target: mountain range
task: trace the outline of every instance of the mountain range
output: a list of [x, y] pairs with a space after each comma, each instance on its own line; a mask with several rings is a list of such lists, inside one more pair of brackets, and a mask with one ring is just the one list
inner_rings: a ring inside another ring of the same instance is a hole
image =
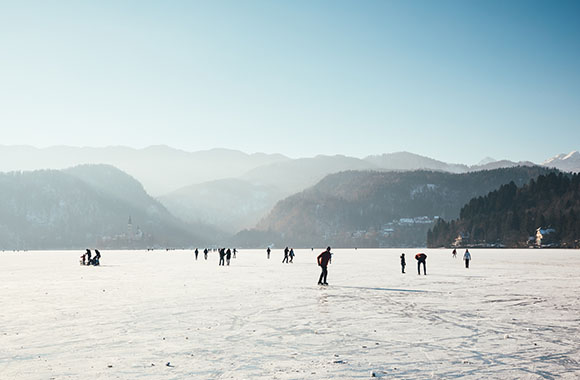
[[[205, 228], [221, 236], [231, 235], [243, 229], [251, 229], [281, 201], [316, 184], [328, 175], [350, 170], [361, 171], [400, 171], [427, 170], [460, 174], [500, 168], [536, 165], [531, 162], [516, 162], [486, 158], [476, 165], [452, 164], [407, 152], [390, 153], [359, 158], [337, 155], [293, 159], [279, 154], [248, 154], [234, 150], [214, 149], [196, 152], [187, 152], [165, 146], [154, 146], [142, 149], [122, 147], [93, 148], [71, 147], [54, 147], [42, 149], [24, 146], [0, 146], [0, 171], [48, 169], [62, 169], [81, 164], [107, 164], [118, 168], [142, 184], [147, 196], [152, 195], [164, 209], [185, 223], [197, 225], [201, 229]], [[543, 162], [542, 166], [559, 168], [566, 171], [580, 171], [580, 154], [572, 152], [556, 156]], [[85, 183], [90, 182], [97, 187], [107, 180], [97, 177], [84, 179]]]
[[329, 175], [313, 187], [280, 201], [268, 215], [257, 225], [256, 229], [240, 232], [237, 242], [254, 246], [271, 244], [282, 245], [291, 243], [300, 246], [313, 246], [319, 244], [337, 244], [343, 247], [365, 247], [424, 246], [426, 242], [426, 232], [438, 218], [456, 218], [462, 206], [473, 198], [484, 195], [506, 183], [512, 182], [522, 185], [542, 174], [548, 173], [550, 169], [537, 166], [522, 167], [506, 168], [457, 174], [431, 171], [394, 172], [364, 171], [350, 171]]
[[168, 212], [164, 206], [146, 193], [140, 183], [117, 168], [107, 165], [84, 165], [62, 170], [46, 170], [4, 173], [0, 174], [0, 249], [80, 249], [88, 247], [111, 248], [134, 248], [180, 246], [195, 244], [208, 244], [206, 236], [220, 237], [219, 233], [208, 226], [186, 224]]

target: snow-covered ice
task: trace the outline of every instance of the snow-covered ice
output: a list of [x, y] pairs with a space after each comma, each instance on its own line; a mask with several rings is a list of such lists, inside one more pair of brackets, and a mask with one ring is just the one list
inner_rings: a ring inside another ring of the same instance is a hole
[[[417, 276], [414, 249], [334, 250], [333, 262], [329, 267], [328, 288], [316, 285], [319, 273], [314, 257], [322, 250], [297, 250], [294, 264], [282, 264], [282, 250], [274, 250], [269, 261], [264, 250], [242, 250], [229, 267], [218, 267], [217, 253], [210, 253], [209, 261], [194, 258], [192, 251], [102, 251], [102, 267], [79, 267], [80, 252], [0, 252], [0, 379], [363, 379], [373, 377], [396, 379], [580, 379], [580, 252], [576, 250], [472, 250], [471, 269], [464, 269], [461, 249], [453, 260], [450, 250], [422, 250], [427, 253], [427, 276]], [[407, 253], [407, 275], [400, 274], [399, 255]]]

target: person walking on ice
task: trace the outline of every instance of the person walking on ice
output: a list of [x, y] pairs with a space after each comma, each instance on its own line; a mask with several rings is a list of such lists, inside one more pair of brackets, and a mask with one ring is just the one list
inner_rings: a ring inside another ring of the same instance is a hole
[[463, 258], [465, 262], [465, 268], [469, 269], [469, 263], [471, 259], [471, 255], [467, 248], [464, 254]]
[[405, 274], [405, 270], [406, 264], [405, 255], [403, 252], [400, 257], [401, 261], [401, 264], [402, 274]]
[[287, 246], [284, 250], [284, 257], [282, 263], [288, 263], [289, 257], [289, 249]]
[[232, 253], [229, 247], [226, 252], [226, 260], [228, 267], [230, 264], [230, 262]]
[[270, 254], [271, 250], [270, 247], [267, 247], [267, 251], [266, 249], [267, 255], [267, 259], [270, 259]]
[[327, 267], [331, 262], [331, 247], [329, 246], [329, 247], [317, 257], [317, 262], [318, 264], [321, 268], [321, 274], [319, 278], [318, 285], [328, 285], [327, 280]]
[[421, 263], [423, 266], [423, 271], [425, 276], [426, 274], [426, 261], [427, 255], [423, 253], [419, 253], [415, 255], [415, 258], [417, 261], [418, 275], [422, 274], [420, 273]]
[[457, 254], [457, 250], [455, 249], [453, 249], [452, 253], [452, 257], [455, 258], [456, 258]]

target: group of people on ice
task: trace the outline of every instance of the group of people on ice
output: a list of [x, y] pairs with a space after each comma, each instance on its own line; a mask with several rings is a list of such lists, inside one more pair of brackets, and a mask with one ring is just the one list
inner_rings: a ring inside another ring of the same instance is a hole
[[[424, 253], [417, 253], [415, 256], [417, 263], [418, 274], [421, 275], [421, 266], [423, 266], [423, 274], [426, 275], [426, 263], [427, 255]], [[471, 259], [471, 255], [468, 249], [466, 249], [463, 258], [465, 262], [465, 267], [469, 269], [469, 263]], [[401, 269], [403, 274], [405, 273], [406, 261], [404, 252], [400, 257]], [[455, 258], [457, 257], [457, 252], [455, 248], [452, 252], [452, 257]]]
[[[217, 251], [219, 254], [219, 266], [223, 266], [228, 265], [229, 267], [232, 257], [236, 259], [237, 249], [235, 248], [232, 249], [228, 248], [214, 248], [213, 251]], [[210, 249], [206, 248], [203, 250], [204, 258], [207, 261]], [[196, 261], [197, 260], [200, 252], [197, 247], [194, 252]]]
[[80, 264], [83, 265], [87, 265], [98, 266], [100, 265], [100, 261], [101, 255], [99, 251], [100, 250], [95, 249], [95, 254], [93, 257], [90, 249], [86, 249], [86, 252], [82, 255], [80, 257]]
[[[293, 259], [295, 255], [293, 248], [290, 248], [290, 249], [286, 246], [284, 250], [284, 259], [283, 257], [282, 263], [293, 263]], [[268, 259], [269, 257], [269, 253], [267, 250], [268, 254]]]
[[232, 256], [233, 253], [233, 258], [236, 258], [236, 255], [237, 251], [235, 247], [232, 251], [230, 248], [221, 248], [217, 251], [219, 251], [219, 255], [220, 259], [219, 262], [219, 266], [223, 266], [227, 264], [229, 267]]

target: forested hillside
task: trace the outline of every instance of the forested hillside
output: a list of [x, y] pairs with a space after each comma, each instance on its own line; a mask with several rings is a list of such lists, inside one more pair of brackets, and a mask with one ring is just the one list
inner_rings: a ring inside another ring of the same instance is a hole
[[92, 247], [133, 248], [156, 246], [182, 246], [206, 241], [199, 229], [188, 226], [170, 214], [162, 205], [147, 194], [136, 180], [116, 168], [105, 165], [85, 165], [63, 171], [47, 170], [27, 172], [0, 173], [0, 249], [58, 249]]
[[550, 173], [531, 180], [527, 185], [519, 186], [512, 182], [485, 196], [474, 198], [461, 210], [459, 219], [448, 222], [443, 220], [439, 221], [428, 234], [428, 246], [433, 247], [454, 245], [459, 246], [503, 246], [512, 247], [545, 246], [576, 247], [580, 238], [580, 175], [574, 174]]
[[237, 238], [240, 243], [257, 245], [267, 243], [266, 238], [277, 244], [290, 244], [296, 246], [319, 246], [330, 244], [347, 247], [414, 246], [425, 246], [428, 230], [438, 218], [450, 219], [458, 217], [461, 207], [472, 198], [483, 195], [511, 181], [521, 185], [543, 173], [548, 173], [547, 169], [539, 167], [517, 167], [460, 174], [426, 171], [402, 172], [350, 171], [327, 176], [314, 187], [280, 201], [268, 216], [261, 221], [255, 230], [242, 232]]

